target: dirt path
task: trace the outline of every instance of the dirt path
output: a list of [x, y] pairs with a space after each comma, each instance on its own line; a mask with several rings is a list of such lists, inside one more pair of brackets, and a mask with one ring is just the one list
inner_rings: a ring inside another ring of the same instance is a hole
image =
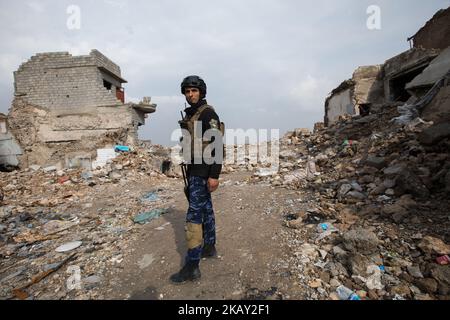
[[143, 227], [137, 241], [129, 247], [135, 251], [125, 253], [121, 272], [112, 276], [108, 281], [112, 286], [104, 298], [111, 299], [302, 299], [301, 291], [294, 287], [285, 266], [281, 263], [288, 251], [283, 245], [283, 206], [291, 206], [297, 192], [283, 189], [274, 189], [268, 185], [252, 185], [245, 182], [249, 175], [241, 173], [223, 176], [222, 187], [212, 196], [216, 217], [218, 258], [202, 261], [200, 267], [202, 274], [201, 280], [180, 285], [174, 285], [169, 282], [170, 275], [178, 271], [182, 265], [186, 249], [184, 228], [187, 203], [181, 191], [183, 187], [180, 183], [179, 194], [173, 195], [172, 210], [158, 219], [152, 221]]

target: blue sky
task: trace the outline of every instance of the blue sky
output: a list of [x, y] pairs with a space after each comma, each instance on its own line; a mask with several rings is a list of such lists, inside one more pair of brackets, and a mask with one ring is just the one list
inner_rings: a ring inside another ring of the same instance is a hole
[[[84, 1], [17, 0], [0, 2], [0, 112], [7, 113], [13, 97], [13, 70], [37, 52], [68, 51], [74, 55], [88, 54], [91, 49], [97, 49], [121, 66], [123, 76], [129, 83], [125, 85], [127, 99], [138, 100], [144, 96], [152, 96], [152, 101], [158, 104], [157, 112], [148, 118], [146, 126], [140, 128], [140, 137], [157, 143], [169, 145], [171, 132], [177, 128], [177, 121], [185, 103], [178, 86], [185, 75], [198, 74], [206, 80], [209, 89], [208, 100], [216, 109], [228, 128], [280, 129], [282, 134], [288, 130], [303, 127], [312, 128], [315, 122], [323, 121], [324, 101], [329, 92], [352, 74], [357, 67], [363, 65], [381, 64], [387, 59], [408, 49], [407, 37], [411, 36], [430, 19], [437, 10], [450, 7], [450, 1], [436, 0], [423, 1], [393, 0], [374, 1], [356, 0], [326, 1], [284, 0], [172, 1], [111, 0]], [[365, 24], [369, 16], [366, 11], [371, 4], [381, 8], [381, 30], [369, 30]], [[78, 5], [81, 15], [81, 29], [69, 30], [66, 23], [69, 17], [67, 10], [68, 5]]]

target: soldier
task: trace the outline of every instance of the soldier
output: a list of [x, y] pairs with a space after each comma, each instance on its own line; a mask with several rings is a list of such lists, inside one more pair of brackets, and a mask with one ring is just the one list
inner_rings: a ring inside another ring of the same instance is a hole
[[[185, 96], [190, 107], [184, 110], [187, 118], [180, 122], [182, 128], [188, 131], [192, 143], [187, 145], [190, 149], [188, 154], [190, 162], [187, 166], [187, 175], [188, 185], [187, 194], [189, 201], [189, 207], [186, 218], [186, 236], [188, 248], [184, 267], [177, 273], [169, 277], [173, 283], [181, 283], [196, 280], [201, 277], [199, 266], [200, 258], [211, 258], [217, 255], [215, 246], [216, 240], [215, 220], [211, 196], [212, 192], [216, 191], [219, 185], [219, 176], [221, 172], [223, 157], [214, 158], [218, 150], [214, 150], [211, 154], [214, 161], [205, 161], [205, 148], [212, 142], [218, 142], [213, 138], [216, 136], [220, 137], [219, 146], [223, 149], [223, 142], [224, 124], [220, 122], [219, 118], [214, 109], [206, 102], [207, 87], [204, 81], [198, 76], [187, 76], [181, 84], [181, 91]], [[208, 129], [219, 134], [206, 141], [203, 136]], [[198, 162], [198, 154], [193, 142], [198, 142], [201, 147], [201, 158]], [[201, 131], [195, 129], [201, 124]]]

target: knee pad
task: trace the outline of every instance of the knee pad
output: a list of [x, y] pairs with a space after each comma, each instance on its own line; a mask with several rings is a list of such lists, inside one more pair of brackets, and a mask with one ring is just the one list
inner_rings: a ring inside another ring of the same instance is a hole
[[186, 230], [186, 239], [187, 241], [188, 249], [193, 249], [198, 247], [202, 245], [203, 239], [203, 229], [202, 224], [199, 224], [187, 223]]

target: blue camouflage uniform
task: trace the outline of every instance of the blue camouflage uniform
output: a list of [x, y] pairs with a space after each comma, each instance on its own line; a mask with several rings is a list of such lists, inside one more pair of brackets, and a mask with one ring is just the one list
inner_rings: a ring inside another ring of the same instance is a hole
[[[187, 226], [188, 249], [186, 258], [186, 262], [197, 263], [200, 261], [202, 252], [203, 245], [216, 245], [215, 217], [212, 204], [211, 193], [209, 192], [207, 182], [208, 178], [193, 176], [189, 176], [189, 197], [190, 195], [189, 207], [186, 218]], [[198, 235], [196, 241], [191, 241], [189, 229], [203, 235], [203, 243], [202, 245]], [[201, 233], [198, 231], [201, 227]]]

